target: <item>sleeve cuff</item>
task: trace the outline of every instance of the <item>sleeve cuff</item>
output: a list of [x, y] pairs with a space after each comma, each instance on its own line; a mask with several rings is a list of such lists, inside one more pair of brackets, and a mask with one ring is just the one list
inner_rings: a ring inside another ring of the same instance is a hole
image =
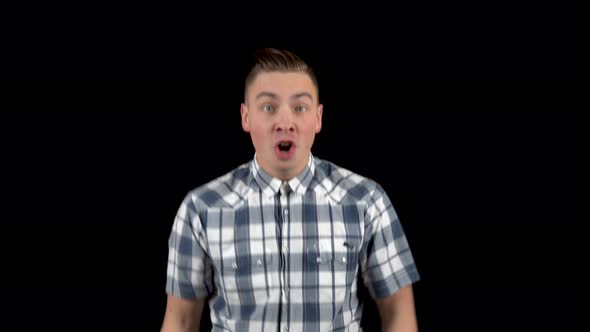
[[420, 276], [414, 264], [413, 264], [395, 273], [388, 278], [383, 280], [378, 281], [369, 283], [366, 285], [369, 292], [371, 296], [375, 299], [379, 299], [387, 297], [395, 293], [400, 289], [411, 284], [415, 283], [420, 280]]

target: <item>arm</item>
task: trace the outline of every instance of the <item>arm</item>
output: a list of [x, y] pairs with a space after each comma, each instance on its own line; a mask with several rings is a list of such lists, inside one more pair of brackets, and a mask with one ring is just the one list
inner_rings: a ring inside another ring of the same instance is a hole
[[186, 331], [197, 332], [199, 331], [201, 317], [205, 301], [205, 299], [196, 299], [194, 300], [182, 299], [168, 294], [166, 310], [161, 332], [182, 332]]
[[381, 317], [382, 329], [383, 332], [414, 332], [418, 331], [414, 303], [412, 285], [405, 286], [390, 296], [376, 300], [376, 304]]

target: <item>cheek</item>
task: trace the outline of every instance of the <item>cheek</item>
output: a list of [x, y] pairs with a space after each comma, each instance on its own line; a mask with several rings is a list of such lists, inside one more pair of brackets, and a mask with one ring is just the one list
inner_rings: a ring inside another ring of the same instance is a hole
[[304, 131], [306, 137], [311, 137], [312, 139], [314, 135], [315, 137], [316, 131], [316, 124], [315, 122], [311, 122], [307, 124], [306, 125], [303, 131]]
[[269, 139], [269, 135], [267, 133], [266, 128], [264, 128], [259, 126], [255, 126], [250, 128], [250, 132], [253, 142], [257, 145], [262, 144]]

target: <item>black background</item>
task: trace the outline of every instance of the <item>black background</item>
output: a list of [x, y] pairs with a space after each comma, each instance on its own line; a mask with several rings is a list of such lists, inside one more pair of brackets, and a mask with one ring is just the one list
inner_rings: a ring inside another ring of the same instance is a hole
[[[400, 15], [343, 19], [343, 25], [324, 24], [312, 33], [268, 27], [273, 21], [235, 19], [202, 23], [208, 11], [175, 19], [175, 10], [153, 8], [47, 18], [38, 7], [28, 13], [43, 24], [12, 23], [2, 74], [4, 78], [41, 80], [4, 82], [0, 128], [2, 147], [2, 273], [3, 323], [21, 330], [56, 329], [67, 331], [154, 331], [160, 328], [164, 312], [167, 241], [176, 210], [187, 192], [247, 161], [254, 155], [248, 136], [241, 131], [239, 112], [247, 59], [254, 49], [265, 46], [287, 48], [303, 56], [317, 71], [324, 110], [324, 128], [315, 141], [314, 154], [379, 182], [388, 193], [398, 211], [422, 278], [414, 287], [420, 331], [571, 330], [588, 325], [584, 315], [589, 291], [587, 281], [588, 162], [587, 83], [562, 80], [587, 77], [587, 63], [578, 39], [580, 22], [528, 11], [507, 11], [501, 16], [457, 15], [431, 20], [437, 8], [424, 8], [424, 21], [391, 22]], [[378, 323], [374, 306], [367, 305], [364, 324], [370, 332]], [[309, 27], [310, 20], [277, 20]], [[537, 79], [532, 81], [488, 79]]]

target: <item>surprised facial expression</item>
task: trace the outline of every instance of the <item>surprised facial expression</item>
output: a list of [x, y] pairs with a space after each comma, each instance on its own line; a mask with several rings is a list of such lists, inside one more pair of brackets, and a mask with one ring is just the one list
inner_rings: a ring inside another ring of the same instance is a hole
[[250, 134], [256, 153], [257, 161], [262, 168], [271, 175], [283, 180], [287, 180], [297, 175], [304, 169], [308, 162], [315, 136], [320, 131], [323, 106], [318, 103], [318, 96], [317, 89], [310, 77], [304, 72], [263, 72], [258, 74], [247, 90], [246, 100], [241, 106], [242, 128]]

